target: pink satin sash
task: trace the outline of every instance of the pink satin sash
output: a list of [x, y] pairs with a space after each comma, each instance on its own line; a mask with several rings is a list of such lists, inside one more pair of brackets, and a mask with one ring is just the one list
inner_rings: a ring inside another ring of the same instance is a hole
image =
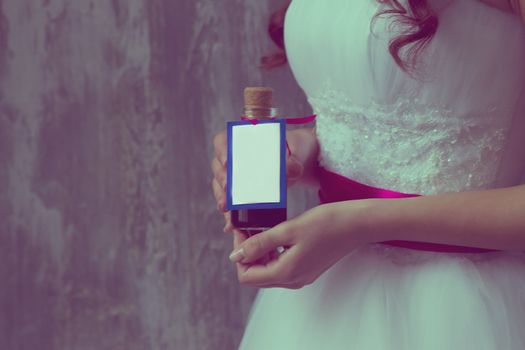
[[[320, 183], [320, 188], [318, 195], [321, 203], [328, 203], [348, 200], [352, 200], [372, 198], [403, 198], [420, 196], [417, 194], [407, 194], [369, 186], [355, 181], [320, 167], [318, 176]], [[481, 253], [495, 251], [495, 250], [471, 247], [438, 244], [423, 242], [402, 241], [397, 240], [393, 241], [379, 242], [379, 243], [418, 250], [442, 252]], [[316, 119], [317, 115], [309, 115], [309, 116], [297, 118], [286, 118], [286, 124], [304, 124], [312, 122]], [[242, 115], [241, 120], [250, 122], [255, 125], [258, 123], [258, 119], [248, 118]], [[288, 155], [292, 154], [286, 141]], [[277, 119], [277, 117], [272, 117], [268, 119]]]
[[[329, 203], [348, 200], [352, 200], [372, 198], [399, 198], [416, 197], [420, 195], [416, 194], [408, 194], [372, 187], [355, 181], [338, 174], [329, 171], [321, 167], [319, 170], [318, 176], [320, 183], [320, 188], [318, 195], [321, 203]], [[393, 241], [378, 242], [378, 243], [418, 250], [441, 252], [478, 253], [497, 251], [495, 250], [470, 247], [438, 244], [423, 242], [402, 241], [397, 240]]]

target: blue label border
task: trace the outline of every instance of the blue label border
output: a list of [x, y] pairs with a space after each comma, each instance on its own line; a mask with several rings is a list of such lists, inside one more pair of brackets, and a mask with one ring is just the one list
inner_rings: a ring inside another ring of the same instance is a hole
[[281, 153], [280, 158], [280, 202], [242, 204], [234, 205], [232, 202], [232, 162], [232, 130], [234, 126], [243, 125], [252, 125], [251, 121], [227, 121], [227, 145], [228, 149], [227, 158], [227, 186], [226, 190], [227, 194], [227, 210], [252, 209], [267, 209], [286, 208], [287, 199], [286, 172], [286, 121], [283, 117], [278, 119], [270, 120], [258, 120], [258, 124], [263, 124], [276, 123], [280, 124], [280, 149]]

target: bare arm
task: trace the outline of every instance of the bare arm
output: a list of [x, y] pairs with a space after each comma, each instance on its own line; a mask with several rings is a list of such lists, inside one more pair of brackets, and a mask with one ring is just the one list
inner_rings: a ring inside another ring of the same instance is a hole
[[[381, 200], [376, 199], [368, 200], [368, 205], [360, 225], [363, 229], [363, 240], [377, 242], [392, 240], [407, 240], [505, 250], [525, 250], [525, 185], [482, 191], [463, 192], [411, 198]], [[346, 207], [353, 205], [350, 201], [345, 203]], [[345, 210], [344, 206], [339, 210]]]
[[[363, 232], [363, 240], [376, 242], [392, 240], [405, 240], [457, 245], [506, 250], [525, 250], [525, 185], [506, 188], [472, 192], [453, 193], [404, 199], [396, 199], [382, 200], [373, 199], [368, 201], [362, 224]], [[525, 0], [480, 0], [497, 8], [517, 14], [525, 21]], [[346, 206], [352, 206], [351, 202], [347, 202]]]

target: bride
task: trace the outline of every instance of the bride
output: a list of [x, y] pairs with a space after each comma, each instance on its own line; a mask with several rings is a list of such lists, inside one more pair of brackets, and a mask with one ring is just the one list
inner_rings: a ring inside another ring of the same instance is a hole
[[[214, 192], [219, 210], [226, 216], [225, 231], [234, 233], [233, 261], [241, 284], [260, 288], [239, 348], [252, 350], [261, 349], [525, 349], [525, 187], [522, 183], [525, 167], [525, 0], [292, 0], [282, 17], [273, 16], [272, 33], [285, 52], [265, 59], [266, 66], [287, 62], [317, 116], [316, 126], [287, 132], [291, 153], [287, 160], [288, 185], [301, 183], [319, 187], [320, 205], [267, 231], [249, 238], [231, 225], [225, 206], [226, 137], [224, 131], [215, 136], [215, 157], [212, 163]], [[274, 252], [281, 246], [286, 249], [279, 255]]]

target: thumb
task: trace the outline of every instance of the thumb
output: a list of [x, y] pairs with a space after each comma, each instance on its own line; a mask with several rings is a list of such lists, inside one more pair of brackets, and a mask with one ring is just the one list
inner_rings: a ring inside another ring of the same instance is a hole
[[276, 250], [278, 247], [288, 245], [290, 241], [284, 230], [280, 229], [280, 227], [285, 225], [279, 225], [267, 231], [262, 232], [252, 236], [240, 243], [230, 256], [230, 260], [233, 262], [250, 263], [256, 261], [264, 256], [268, 253]]
[[303, 174], [304, 169], [303, 165], [298, 158], [294, 155], [289, 155], [291, 156], [287, 156], [286, 163], [286, 174], [288, 182], [293, 182], [299, 179]]

